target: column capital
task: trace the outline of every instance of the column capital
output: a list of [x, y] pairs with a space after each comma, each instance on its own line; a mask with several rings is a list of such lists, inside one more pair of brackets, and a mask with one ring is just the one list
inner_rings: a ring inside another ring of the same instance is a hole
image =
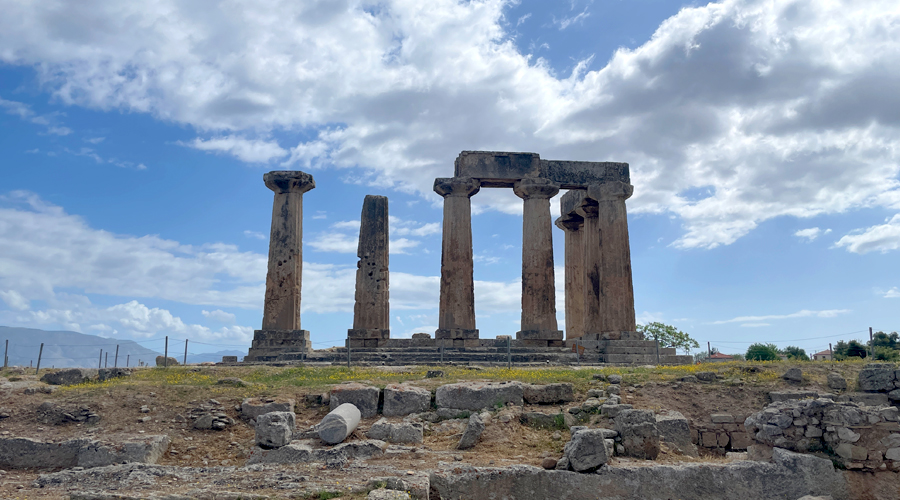
[[263, 179], [266, 186], [277, 194], [292, 193], [302, 194], [315, 188], [315, 182], [311, 174], [300, 171], [272, 171], [264, 174]]
[[616, 199], [622, 199], [623, 201], [631, 197], [633, 193], [633, 185], [620, 181], [613, 181], [605, 183], [588, 185], [587, 190], [587, 197], [599, 201], [610, 201]]
[[445, 198], [450, 197], [470, 197], [480, 191], [480, 182], [472, 178], [464, 177], [454, 177], [452, 178], [436, 178], [434, 184], [433, 188], [435, 192]]
[[558, 228], [567, 232], [580, 230], [584, 224], [584, 218], [576, 214], [571, 214], [567, 215], [564, 215], [556, 219], [555, 224]]
[[525, 199], [533, 198], [542, 199], [549, 199], [556, 195], [560, 190], [560, 186], [548, 179], [538, 178], [524, 178], [515, 182], [513, 189], [515, 194], [519, 197]]
[[575, 209], [573, 212], [584, 219], [588, 219], [597, 218], [599, 215], [599, 206], [596, 200], [587, 195]]

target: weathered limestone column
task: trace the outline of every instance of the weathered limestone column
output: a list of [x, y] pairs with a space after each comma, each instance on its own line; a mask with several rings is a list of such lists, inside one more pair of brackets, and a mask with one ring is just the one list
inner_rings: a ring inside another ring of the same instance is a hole
[[302, 267], [302, 207], [303, 193], [315, 188], [315, 183], [311, 175], [300, 171], [273, 171], [264, 175], [264, 181], [267, 187], [275, 192], [270, 239], [263, 323], [262, 330], [301, 330], [300, 314]]
[[631, 261], [626, 208], [625, 200], [633, 194], [633, 186], [625, 182], [615, 181], [587, 187], [587, 198], [597, 201], [597, 231], [600, 245], [599, 282], [599, 291], [600, 331], [611, 339], [620, 338], [622, 332], [635, 332], [636, 326]]
[[602, 323], [600, 303], [601, 259], [600, 236], [598, 220], [598, 205], [596, 201], [590, 198], [585, 198], [575, 211], [583, 220], [582, 232], [583, 248], [583, 304], [584, 310], [583, 323], [583, 334], [600, 334], [602, 330]]
[[389, 235], [388, 198], [383, 196], [366, 195], [362, 209], [358, 250], [359, 261], [357, 270], [353, 328], [347, 332], [351, 347], [376, 347], [389, 338], [390, 315], [389, 308]]
[[480, 190], [479, 182], [468, 177], [436, 178], [433, 190], [444, 198], [440, 301], [439, 310], [439, 325], [435, 335], [435, 339], [453, 339], [443, 344], [450, 346], [474, 346], [478, 339], [478, 331], [475, 327], [474, 298], [474, 278], [470, 198]]
[[572, 340], [580, 338], [584, 333], [584, 229], [584, 219], [576, 214], [570, 214], [558, 218], [555, 223], [557, 227], [563, 230], [565, 235], [565, 340]]
[[522, 296], [521, 330], [517, 334], [517, 339], [540, 342], [546, 347], [548, 341], [557, 341], [562, 345], [563, 334], [558, 328], [556, 319], [554, 267], [552, 241], [552, 227], [549, 200], [558, 193], [560, 186], [549, 180], [538, 178], [526, 178], [515, 182], [514, 193], [523, 199]]
[[312, 175], [299, 171], [274, 171], [264, 174], [265, 185], [275, 193], [269, 247], [268, 267], [262, 329], [256, 331], [246, 361], [269, 361], [284, 358], [285, 354], [293, 353], [299, 356], [310, 349], [309, 332], [301, 329], [300, 313], [302, 269], [302, 202], [304, 193], [316, 187]]

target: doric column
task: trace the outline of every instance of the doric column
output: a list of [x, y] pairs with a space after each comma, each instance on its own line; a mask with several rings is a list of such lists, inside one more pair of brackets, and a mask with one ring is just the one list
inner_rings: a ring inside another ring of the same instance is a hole
[[576, 213], [583, 218], [582, 232], [583, 248], [583, 304], [584, 310], [583, 323], [583, 334], [598, 334], [602, 332], [602, 325], [600, 303], [601, 261], [600, 235], [598, 221], [598, 206], [597, 201], [586, 197], [576, 209]]
[[444, 198], [439, 323], [435, 339], [454, 339], [453, 345], [464, 346], [464, 340], [478, 340], [478, 331], [475, 327], [474, 298], [474, 278], [470, 198], [480, 190], [479, 182], [470, 178], [436, 178], [433, 190]]
[[565, 337], [567, 341], [579, 338], [584, 334], [584, 236], [584, 219], [576, 214], [565, 214], [555, 221], [556, 226], [563, 230], [565, 235]]
[[617, 338], [619, 332], [634, 332], [636, 328], [632, 274], [626, 207], [625, 201], [633, 194], [633, 186], [620, 180], [587, 187], [587, 198], [597, 202], [597, 234], [599, 241], [600, 257], [599, 274], [599, 303], [600, 319], [599, 332], [610, 333], [609, 338]]
[[274, 171], [264, 174], [265, 185], [275, 192], [270, 238], [265, 300], [262, 330], [301, 330], [300, 316], [302, 267], [302, 194], [316, 187], [312, 175], [299, 171]]
[[390, 318], [389, 314], [389, 228], [388, 197], [367, 195], [364, 200], [361, 216], [358, 250], [359, 261], [357, 270], [353, 328], [347, 332], [351, 347], [378, 347], [381, 342], [389, 339]]
[[554, 267], [552, 241], [552, 226], [549, 200], [558, 193], [560, 186], [549, 180], [538, 178], [527, 178], [515, 182], [514, 193], [523, 199], [522, 296], [521, 330], [517, 334], [517, 338], [523, 340], [562, 340], [562, 332], [558, 329], [556, 316], [555, 299]]

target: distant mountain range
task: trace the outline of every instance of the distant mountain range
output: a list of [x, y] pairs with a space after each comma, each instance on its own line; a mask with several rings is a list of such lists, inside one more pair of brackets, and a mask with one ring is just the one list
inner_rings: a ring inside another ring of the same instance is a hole
[[69, 331], [45, 331], [36, 329], [0, 326], [0, 362], [2, 362], [2, 351], [6, 345], [5, 341], [9, 339], [8, 358], [8, 365], [30, 366], [36, 364], [41, 343], [44, 344], [41, 367], [78, 367], [97, 368], [100, 361], [100, 349], [109, 354], [108, 366], [113, 367], [116, 348], [118, 344], [118, 366], [136, 366], [141, 361], [152, 365], [160, 353], [146, 348], [131, 340], [111, 339]]

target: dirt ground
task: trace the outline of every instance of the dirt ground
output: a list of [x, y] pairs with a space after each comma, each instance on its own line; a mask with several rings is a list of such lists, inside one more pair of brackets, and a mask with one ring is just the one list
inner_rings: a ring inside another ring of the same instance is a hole
[[[240, 405], [245, 397], [258, 396], [295, 399], [297, 428], [301, 431], [317, 424], [328, 412], [328, 407], [307, 401], [322, 392], [323, 387], [263, 386], [240, 387], [153, 382], [100, 384], [73, 388], [58, 388], [50, 393], [26, 389], [46, 387], [33, 375], [8, 375], [0, 378], [0, 417], [0, 437], [27, 437], [45, 441], [58, 442], [77, 437], [88, 437], [115, 442], [125, 436], [168, 435], [171, 442], [151, 480], [133, 484], [120, 478], [90, 479], [86, 472], [60, 487], [35, 488], [34, 482], [43, 471], [29, 470], [3, 471], [0, 475], [0, 498], [32, 499], [68, 498], [69, 490], [115, 490], [117, 494], [181, 493], [202, 498], [198, 491], [236, 491], [280, 498], [353, 498], [364, 498], [370, 477], [392, 476], [410, 479], [424, 476], [442, 463], [459, 463], [479, 466], [540, 465], [543, 458], [559, 458], [570, 435], [567, 430], [535, 429], [521, 425], [518, 416], [523, 411], [555, 412], [585, 400], [587, 389], [606, 387], [606, 382], [589, 380], [576, 385], [576, 402], [559, 407], [507, 407], [493, 410], [477, 447], [463, 452], [455, 449], [466, 422], [461, 419], [426, 424], [424, 443], [416, 446], [395, 446], [382, 457], [348, 464], [337, 470], [314, 464], [260, 467], [256, 470], [241, 469], [254, 447], [254, 428], [241, 419]], [[775, 377], [730, 377], [727, 382], [693, 383], [638, 374], [626, 375], [621, 392], [622, 402], [643, 409], [679, 411], [690, 419], [707, 419], [711, 413], [725, 412], [744, 416], [763, 409], [768, 391], [790, 387]], [[46, 401], [71, 413], [87, 408], [101, 417], [99, 423], [49, 423], [41, 407]], [[194, 430], [191, 416], [203, 407], [216, 409], [235, 421], [224, 430]], [[664, 450], [656, 462], [671, 463], [696, 460], [723, 461], [721, 456], [684, 457]], [[364, 419], [349, 440], [365, 440], [365, 432], [378, 418]], [[802, 388], [826, 390], [817, 374]], [[420, 385], [430, 388], [452, 380], [422, 379]], [[613, 423], [596, 415], [591, 425], [611, 428]], [[214, 367], [203, 367], [203, 372], [214, 378], [221, 375]], [[624, 463], [634, 465], [634, 460], [616, 458], [610, 464]], [[213, 498], [229, 498], [221, 493]]]

